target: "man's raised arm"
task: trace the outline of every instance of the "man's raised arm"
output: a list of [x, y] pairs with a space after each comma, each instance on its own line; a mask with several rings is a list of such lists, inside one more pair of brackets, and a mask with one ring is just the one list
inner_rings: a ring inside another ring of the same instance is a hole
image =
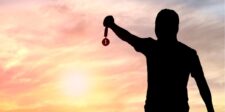
[[123, 40], [129, 43], [130, 44], [134, 44], [134, 42], [138, 42], [140, 38], [130, 33], [126, 30], [122, 28], [114, 23], [114, 18], [112, 16], [108, 16], [106, 17], [105, 18], [103, 24], [105, 27], [111, 28], [118, 37]]

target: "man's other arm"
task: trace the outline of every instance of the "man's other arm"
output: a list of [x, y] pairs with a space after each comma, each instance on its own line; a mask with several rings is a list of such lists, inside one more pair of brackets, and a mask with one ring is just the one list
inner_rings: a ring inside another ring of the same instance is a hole
[[204, 102], [205, 102], [207, 110], [209, 111], [207, 112], [214, 112], [214, 110], [212, 102], [212, 98], [211, 93], [206, 80], [204, 74], [203, 70], [202, 69], [200, 61], [196, 53], [192, 61], [193, 63], [192, 65], [193, 69], [192, 67], [192, 71], [191, 73], [195, 80], [199, 89], [201, 97], [202, 97]]

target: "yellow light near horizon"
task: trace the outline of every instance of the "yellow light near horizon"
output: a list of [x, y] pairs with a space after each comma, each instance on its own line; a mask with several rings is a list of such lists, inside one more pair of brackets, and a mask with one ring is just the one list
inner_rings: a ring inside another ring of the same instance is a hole
[[64, 94], [68, 96], [75, 97], [77, 97], [78, 95], [78, 97], [83, 95], [87, 92], [89, 83], [86, 74], [78, 72], [70, 72], [72, 73], [68, 73], [64, 75], [62, 79], [61, 88]]

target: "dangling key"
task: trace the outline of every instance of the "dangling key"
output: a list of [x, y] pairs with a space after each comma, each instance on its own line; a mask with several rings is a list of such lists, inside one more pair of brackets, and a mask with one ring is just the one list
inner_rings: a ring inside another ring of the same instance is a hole
[[104, 36], [105, 37], [102, 41], [102, 44], [105, 46], [109, 45], [110, 42], [108, 38], [107, 39], [108, 31], [108, 27], [105, 27]]

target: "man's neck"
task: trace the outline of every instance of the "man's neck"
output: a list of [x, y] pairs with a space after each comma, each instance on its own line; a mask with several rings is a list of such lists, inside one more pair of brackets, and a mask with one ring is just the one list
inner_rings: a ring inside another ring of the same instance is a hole
[[168, 39], [160, 39], [156, 40], [160, 43], [169, 45], [167, 44], [175, 44], [179, 41], [175, 38], [172, 38]]

